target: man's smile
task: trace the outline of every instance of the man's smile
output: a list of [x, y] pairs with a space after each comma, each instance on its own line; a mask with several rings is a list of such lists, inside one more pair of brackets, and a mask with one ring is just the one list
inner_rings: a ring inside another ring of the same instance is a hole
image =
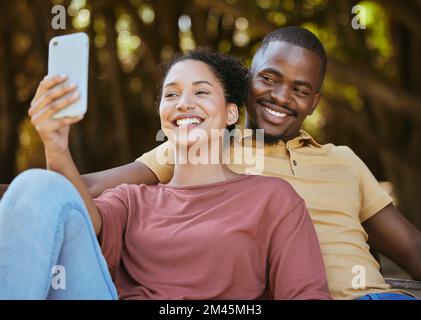
[[269, 108], [270, 107], [264, 107], [266, 111], [270, 113], [270, 114], [275, 116], [276, 117], [280, 118], [284, 118], [288, 115], [287, 114], [283, 112], [281, 113]]
[[291, 120], [296, 117], [296, 112], [273, 104], [267, 101], [262, 101], [261, 99], [258, 103], [263, 111], [262, 114], [263, 117], [266, 121], [276, 125], [280, 125], [285, 123], [289, 119]]

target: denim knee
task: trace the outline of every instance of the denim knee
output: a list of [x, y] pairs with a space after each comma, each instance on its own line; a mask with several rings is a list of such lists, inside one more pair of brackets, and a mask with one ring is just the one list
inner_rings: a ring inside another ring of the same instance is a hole
[[12, 182], [7, 191], [22, 199], [29, 196], [32, 199], [36, 199], [37, 197], [44, 198], [46, 190], [53, 193], [48, 195], [52, 197], [58, 192], [63, 192], [71, 194], [75, 192], [74, 187], [69, 180], [62, 175], [52, 171], [41, 169], [29, 169], [18, 175]]
[[29, 169], [19, 174], [12, 182], [11, 186], [15, 184], [19, 185], [21, 184], [25, 184], [29, 182], [37, 182], [40, 187], [44, 183], [55, 183], [59, 182], [64, 183], [69, 181], [65, 177], [58, 173], [49, 170], [34, 168], [36, 169]]
[[1, 207], [8, 209], [3, 210], [9, 212], [26, 211], [17, 209], [25, 209], [32, 212], [56, 212], [60, 211], [63, 206], [69, 203], [76, 205], [84, 206], [82, 198], [71, 182], [62, 175], [55, 172], [42, 169], [29, 169], [18, 175], [12, 182], [4, 196], [1, 202]]

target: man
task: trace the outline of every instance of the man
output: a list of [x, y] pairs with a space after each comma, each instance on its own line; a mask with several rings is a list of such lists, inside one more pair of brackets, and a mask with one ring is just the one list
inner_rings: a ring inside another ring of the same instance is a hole
[[[404, 218], [392, 204], [392, 200], [380, 186], [363, 162], [347, 147], [319, 144], [307, 133], [300, 130], [304, 119], [314, 111], [321, 97], [320, 91], [326, 68], [326, 56], [322, 45], [312, 33], [302, 28], [289, 27], [276, 30], [265, 37], [261, 46], [254, 57], [251, 68], [251, 81], [247, 108], [248, 112], [247, 127], [265, 129], [265, 151], [263, 175], [285, 178], [305, 200], [318, 234], [331, 293], [335, 299], [412, 299], [409, 295], [390, 288], [385, 282], [379, 270], [379, 265], [370, 253], [367, 238], [382, 253], [400, 266], [415, 279], [421, 279], [421, 233]], [[93, 196], [97, 196], [106, 189], [122, 183], [151, 184], [168, 182], [172, 175], [173, 166], [158, 164], [156, 156], [157, 148], [130, 164], [102, 172], [86, 175], [83, 178]], [[245, 165], [230, 165], [231, 170], [240, 173], [245, 173]]]

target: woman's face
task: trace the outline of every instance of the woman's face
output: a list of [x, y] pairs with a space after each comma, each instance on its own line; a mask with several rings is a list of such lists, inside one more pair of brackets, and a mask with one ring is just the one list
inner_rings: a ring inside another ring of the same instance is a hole
[[160, 105], [160, 112], [161, 126], [168, 138], [177, 145], [182, 145], [189, 147], [200, 139], [200, 143], [211, 141], [211, 129], [217, 129], [219, 132], [230, 124], [235, 123], [238, 117], [238, 110], [236, 104], [227, 104], [225, 99], [224, 90], [221, 84], [209, 66], [202, 62], [194, 60], [185, 60], [179, 62], [172, 66], [164, 81]]

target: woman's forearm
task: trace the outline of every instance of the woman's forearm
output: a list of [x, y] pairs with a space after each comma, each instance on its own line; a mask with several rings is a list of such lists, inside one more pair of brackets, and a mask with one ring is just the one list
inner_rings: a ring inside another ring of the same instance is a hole
[[61, 174], [71, 181], [81, 196], [84, 202], [92, 221], [96, 235], [100, 233], [102, 226], [102, 220], [98, 210], [95, 205], [89, 192], [73, 160], [69, 151], [62, 153], [52, 153], [46, 152], [47, 169]]

